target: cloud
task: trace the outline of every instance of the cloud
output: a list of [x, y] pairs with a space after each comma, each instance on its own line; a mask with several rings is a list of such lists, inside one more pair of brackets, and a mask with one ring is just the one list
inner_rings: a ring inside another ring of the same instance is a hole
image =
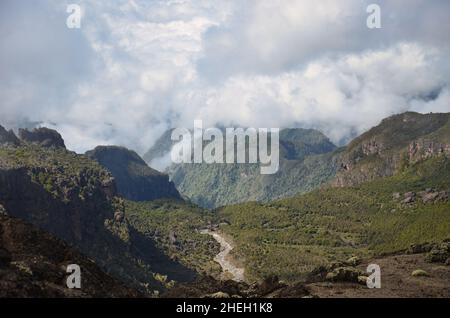
[[233, 125], [263, 127], [314, 127], [322, 130], [336, 142], [342, 143], [393, 113], [409, 110], [424, 112], [435, 111], [450, 111], [449, 65], [450, 50], [446, 36], [450, 31], [450, 21], [446, 15], [450, 10], [450, 2], [442, 0], [379, 1], [382, 9], [382, 30], [369, 30], [366, 26], [366, 7], [371, 1], [352, 0], [290, 1], [195, 1], [181, 0], [159, 1], [80, 1], [84, 13], [80, 30], [67, 29], [65, 23], [67, 1], [44, 1], [29, 3], [5, 0], [0, 3], [0, 29], [3, 33], [0, 42], [0, 119], [12, 126], [30, 122], [39, 122], [57, 129], [62, 133], [69, 148], [82, 152], [99, 144], [120, 144], [144, 153], [165, 129], [174, 126], [192, 127], [194, 118], [202, 119], [209, 125]]
[[[440, 72], [441, 65], [445, 63], [437, 50], [430, 50], [416, 44], [401, 43], [384, 50], [370, 50], [355, 54], [346, 54], [334, 59], [324, 58], [311, 61], [305, 68], [275, 76], [257, 75], [243, 75], [229, 79], [224, 84], [206, 91], [200, 90], [198, 99], [193, 99], [198, 109], [195, 115], [211, 125], [223, 123], [230, 125], [237, 124], [256, 127], [287, 127], [296, 126], [318, 128], [338, 143], [347, 141], [350, 136], [361, 133], [377, 123], [384, 117], [411, 109], [423, 111], [450, 111], [447, 76]], [[436, 92], [437, 96], [430, 96], [431, 92]], [[188, 118], [190, 114], [184, 114], [182, 118]]]
[[446, 1], [429, 1], [423, 0], [403, 1], [399, 0], [389, 1], [378, 1], [382, 10], [382, 30], [371, 30], [366, 27], [366, 7], [374, 1], [348, 0], [336, 1], [332, 0], [310, 1], [280, 1], [249, 1], [239, 9], [228, 23], [210, 28], [205, 36], [205, 55], [199, 62], [200, 71], [209, 79], [225, 78], [233, 74], [264, 73], [270, 74], [289, 70], [301, 64], [320, 57], [338, 53], [353, 52], [390, 46], [402, 41], [418, 42], [434, 46], [441, 46], [446, 42], [444, 30], [450, 30], [450, 23], [446, 13], [450, 11], [450, 3]]
[[1, 107], [0, 111], [2, 120], [8, 122], [45, 119], [43, 115], [34, 118], [33, 114], [50, 114], [68, 106], [66, 102], [76, 90], [77, 83], [93, 76], [91, 72], [92, 51], [89, 43], [81, 32], [71, 32], [60, 24], [65, 25], [65, 6], [50, 6], [40, 2], [22, 2], [5, 0], [1, 2], [0, 15], [1, 42], [0, 59], [0, 87]]

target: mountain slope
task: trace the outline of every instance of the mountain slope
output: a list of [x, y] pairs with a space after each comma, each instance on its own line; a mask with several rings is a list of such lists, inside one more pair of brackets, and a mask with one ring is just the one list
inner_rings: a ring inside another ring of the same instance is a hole
[[[191, 201], [204, 207], [210, 208], [247, 201], [268, 201], [312, 190], [333, 177], [337, 169], [337, 164], [330, 154], [336, 147], [324, 135], [317, 131], [304, 129], [285, 129], [280, 132], [280, 169], [275, 175], [260, 175], [260, 164], [175, 164], [170, 166], [167, 171], [180, 192]], [[156, 155], [161, 156], [169, 152], [173, 144], [170, 138], [170, 133], [166, 132], [155, 145], [144, 157], [148, 163], [157, 160]]]
[[[124, 286], [100, 270], [97, 265], [87, 258], [79, 253], [62, 241], [18, 219], [12, 218], [0, 212], [0, 298], [11, 297], [137, 297], [141, 296], [138, 292]], [[65, 270], [69, 264], [76, 264], [80, 266], [81, 272], [81, 289], [69, 289], [66, 285], [67, 274]]]
[[408, 250], [411, 244], [438, 243], [450, 238], [450, 159], [443, 154], [414, 164], [392, 177], [381, 178], [354, 187], [326, 188], [268, 204], [248, 203], [218, 209], [218, 219], [226, 220], [229, 225], [222, 225], [221, 230], [232, 237], [236, 245], [235, 256], [243, 260], [246, 265], [246, 272], [249, 279], [258, 279], [274, 274], [287, 281], [296, 281], [305, 279], [317, 266], [329, 264], [334, 261], [343, 261], [352, 256], [366, 257]]
[[450, 113], [436, 114], [421, 114], [410, 112], [387, 117], [378, 125], [352, 141], [346, 148], [339, 158], [341, 168], [332, 184], [336, 186], [345, 186], [354, 185], [380, 177], [390, 176], [412, 163], [443, 153], [450, 154]]
[[155, 243], [150, 237], [143, 235], [129, 223], [124, 202], [117, 195], [115, 181], [111, 174], [97, 163], [86, 156], [76, 154], [59, 147], [45, 147], [34, 143], [22, 142], [19, 146], [5, 145], [0, 148], [0, 202], [10, 215], [26, 221], [44, 230], [69, 243], [94, 260], [100, 267], [113, 276], [142, 291], [151, 293], [155, 290], [164, 290], [164, 283], [157, 281], [154, 275], [170, 273], [168, 280], [190, 281], [196, 277], [195, 272], [168, 257]]
[[[442, 153], [450, 153], [450, 114], [421, 114], [409, 112], [384, 119], [380, 124], [353, 140], [348, 146], [338, 149], [322, 134], [314, 130], [298, 129], [285, 129], [280, 132], [280, 169], [275, 175], [260, 175], [258, 164], [173, 164], [167, 170], [178, 189], [183, 195], [199, 205], [210, 208], [250, 201], [268, 202], [272, 200], [289, 197], [301, 193], [305, 193], [327, 184], [339, 187], [355, 185], [381, 177], [390, 176], [413, 163]], [[164, 157], [171, 148], [170, 131], [167, 131], [144, 156], [147, 162], [157, 162], [159, 157]]]
[[122, 147], [112, 146], [98, 146], [93, 150], [86, 152], [87, 156], [97, 161], [112, 174], [116, 181], [118, 193], [125, 198], [134, 201], [146, 201], [164, 198], [182, 199], [181, 198], [173, 183], [169, 181], [169, 177], [149, 167], [135, 152]]

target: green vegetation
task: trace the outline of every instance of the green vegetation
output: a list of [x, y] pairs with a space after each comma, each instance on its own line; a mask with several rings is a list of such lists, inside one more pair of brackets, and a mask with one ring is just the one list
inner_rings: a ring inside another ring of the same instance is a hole
[[113, 196], [116, 196], [114, 181], [111, 174], [94, 161], [83, 155], [79, 155], [63, 148], [47, 147], [27, 143], [23, 143], [17, 147], [0, 147], [0, 203], [5, 206], [9, 214], [36, 225], [71, 244], [91, 258], [99, 265], [114, 276], [143, 291], [150, 292], [162, 288], [161, 284], [154, 279], [154, 264], [148, 259], [143, 260], [140, 254], [132, 249], [137, 245], [131, 238], [132, 229], [127, 223], [113, 219], [117, 210], [123, 211], [117, 203], [121, 201]]
[[268, 204], [249, 203], [226, 207], [218, 210], [219, 216], [231, 224], [222, 226], [222, 230], [232, 236], [237, 246], [234, 253], [246, 263], [247, 278], [256, 280], [274, 273], [289, 281], [301, 280], [315, 267], [336, 260], [344, 260], [353, 255], [364, 257], [395, 252], [407, 249], [413, 243], [438, 242], [450, 237], [450, 200], [424, 204], [420, 199], [412, 204], [405, 204], [398, 200], [393, 200], [393, 193], [419, 192], [429, 188], [450, 191], [450, 160], [444, 156], [439, 156], [411, 166], [395, 176], [376, 180], [356, 187], [323, 189]]
[[[14, 147], [8, 145], [0, 147], [0, 177], [3, 203], [10, 203], [8, 212], [38, 225], [73, 244], [121, 279], [147, 291], [171, 287], [176, 281], [188, 281], [195, 277], [194, 271], [215, 276], [222, 270], [213, 258], [219, 251], [219, 245], [212, 237], [199, 232], [211, 224], [221, 224], [221, 230], [232, 238], [236, 246], [232, 252], [246, 266], [246, 279], [258, 280], [274, 274], [289, 282], [302, 281], [315, 267], [355, 256], [363, 258], [404, 251], [412, 244], [440, 242], [450, 237], [450, 166], [448, 136], [450, 122], [448, 115], [423, 115], [407, 113], [388, 119], [344, 148], [332, 151], [334, 147], [323, 134], [310, 130], [285, 130], [282, 134], [280, 171], [274, 175], [261, 175], [259, 165], [195, 165], [179, 165], [172, 168], [171, 175], [180, 190], [194, 202], [207, 207], [212, 207], [251, 200], [255, 201], [208, 211], [181, 200], [166, 176], [151, 169], [134, 153], [119, 147], [100, 147], [88, 155], [102, 163], [60, 148], [47, 148], [27, 143]], [[171, 199], [147, 201], [150, 190], [162, 197], [161, 193], [171, 194]], [[337, 180], [342, 187], [323, 187], [324, 183]], [[130, 200], [117, 199], [116, 184], [120, 195]], [[415, 192], [414, 200], [406, 195]], [[434, 198], [425, 200], [426, 194]]]
[[66, 202], [69, 202], [69, 196], [74, 194], [70, 192], [76, 190], [80, 199], [84, 199], [98, 189], [99, 185], [103, 183], [105, 184], [111, 181], [111, 175], [97, 163], [85, 156], [74, 153], [62, 148], [46, 148], [31, 144], [27, 144], [19, 147], [0, 147], [0, 168], [5, 169], [13, 169], [26, 168], [33, 182], [40, 184], [46, 191], [52, 194], [55, 198], [59, 198]]
[[219, 247], [217, 242], [210, 236], [199, 233], [200, 229], [204, 228], [213, 221], [214, 216], [211, 212], [199, 208], [193, 205], [179, 201], [157, 200], [148, 202], [140, 202], [126, 201], [125, 206], [127, 217], [131, 225], [144, 235], [151, 238], [156, 242], [157, 246], [173, 259], [178, 261], [184, 265], [199, 272], [214, 275], [220, 273], [221, 270], [218, 264], [213, 261], [214, 256], [219, 252]]
[[391, 176], [412, 164], [443, 152], [450, 153], [449, 143], [450, 139], [450, 114], [422, 114], [411, 112], [395, 115], [385, 119], [378, 125], [355, 139], [348, 145], [342, 153], [339, 160], [346, 169], [340, 169], [334, 181], [334, 185], [350, 186], [373, 180], [380, 177]]
[[259, 164], [185, 164], [173, 165], [168, 172], [180, 192], [198, 205], [208, 208], [213, 208], [230, 204], [252, 201], [266, 202], [295, 195], [299, 193], [305, 193], [318, 187], [332, 178], [337, 171], [337, 167], [333, 151], [336, 147], [330, 142], [328, 138], [318, 131], [303, 129], [285, 129], [280, 132], [280, 167], [278, 172], [272, 175], [261, 175]]

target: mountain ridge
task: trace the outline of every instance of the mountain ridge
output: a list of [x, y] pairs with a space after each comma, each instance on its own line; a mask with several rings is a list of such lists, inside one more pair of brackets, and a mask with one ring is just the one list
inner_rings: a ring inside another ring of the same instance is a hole
[[136, 153], [123, 147], [111, 146], [98, 146], [90, 151], [86, 152], [86, 156], [95, 160], [112, 174], [116, 181], [118, 193], [125, 198], [134, 201], [147, 201], [165, 198], [169, 198], [181, 200], [181, 197], [174, 185], [169, 179], [168, 175], [162, 173], [149, 167], [141, 157]]
[[[233, 204], [245, 201], [258, 200], [268, 201], [282, 197], [309, 191], [331, 178], [337, 169], [337, 164], [328, 154], [337, 148], [327, 137], [317, 130], [296, 128], [280, 130], [280, 169], [275, 175], [260, 175], [260, 164], [176, 164], [172, 165], [166, 170], [182, 195], [198, 205], [208, 208], [215, 208], [222, 205]], [[165, 155], [174, 143], [170, 139], [170, 130], [167, 130], [144, 157], [150, 163], [155, 160], [154, 155]], [[319, 168], [311, 169], [315, 165]]]

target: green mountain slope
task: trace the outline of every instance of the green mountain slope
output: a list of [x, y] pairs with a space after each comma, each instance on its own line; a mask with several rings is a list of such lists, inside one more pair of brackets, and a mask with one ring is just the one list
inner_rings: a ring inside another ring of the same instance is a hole
[[[314, 130], [296, 129], [285, 129], [280, 132], [280, 169], [275, 175], [261, 175], [257, 164], [181, 164], [171, 165], [167, 170], [178, 189], [183, 195], [199, 205], [210, 208], [250, 201], [266, 202], [308, 192], [328, 183], [338, 187], [355, 185], [381, 177], [390, 176], [412, 163], [443, 153], [450, 153], [450, 114], [421, 114], [409, 112], [384, 119], [380, 124], [353, 140], [348, 146], [338, 149], [322, 134]], [[172, 145], [168, 130], [144, 157], [147, 163], [165, 156]]]
[[[407, 249], [412, 244], [441, 241], [450, 238], [450, 160], [444, 154], [413, 164], [402, 172], [394, 176], [375, 180], [355, 187], [329, 188], [319, 190], [268, 204], [249, 203], [222, 208], [218, 210], [219, 217], [226, 220], [231, 225], [224, 225], [221, 229], [232, 237], [237, 245], [235, 255], [245, 261], [248, 279], [256, 279], [274, 274], [287, 281], [296, 281], [304, 279], [308, 273], [319, 265], [344, 260], [353, 255], [362, 257], [395, 252]], [[407, 204], [409, 192], [414, 192], [414, 199]]]
[[219, 264], [213, 261], [214, 256], [220, 252], [218, 243], [208, 235], [201, 234], [199, 230], [205, 228], [215, 220], [215, 214], [210, 211], [202, 209], [194, 205], [180, 201], [168, 200], [158, 200], [149, 202], [141, 202], [125, 201], [127, 218], [132, 226], [143, 235], [156, 242], [156, 245], [162, 250], [171, 258], [190, 268], [207, 275], [219, 276], [221, 270]]
[[450, 154], [450, 113], [434, 114], [421, 114], [408, 112], [384, 119], [380, 124], [352, 141], [346, 148], [339, 158], [340, 169], [332, 185], [343, 186], [354, 185], [380, 177], [392, 175], [409, 164], [443, 153]]
[[[280, 169], [275, 175], [261, 175], [259, 164], [179, 164], [170, 166], [167, 171], [181, 194], [200, 206], [210, 208], [247, 201], [268, 201], [310, 191], [333, 177], [337, 169], [337, 163], [330, 154], [336, 148], [324, 135], [317, 131], [304, 129], [285, 129], [280, 132]], [[152, 157], [156, 155], [162, 156], [170, 150], [172, 145], [170, 138], [170, 133], [166, 133], [144, 157], [148, 163], [158, 158]]]

